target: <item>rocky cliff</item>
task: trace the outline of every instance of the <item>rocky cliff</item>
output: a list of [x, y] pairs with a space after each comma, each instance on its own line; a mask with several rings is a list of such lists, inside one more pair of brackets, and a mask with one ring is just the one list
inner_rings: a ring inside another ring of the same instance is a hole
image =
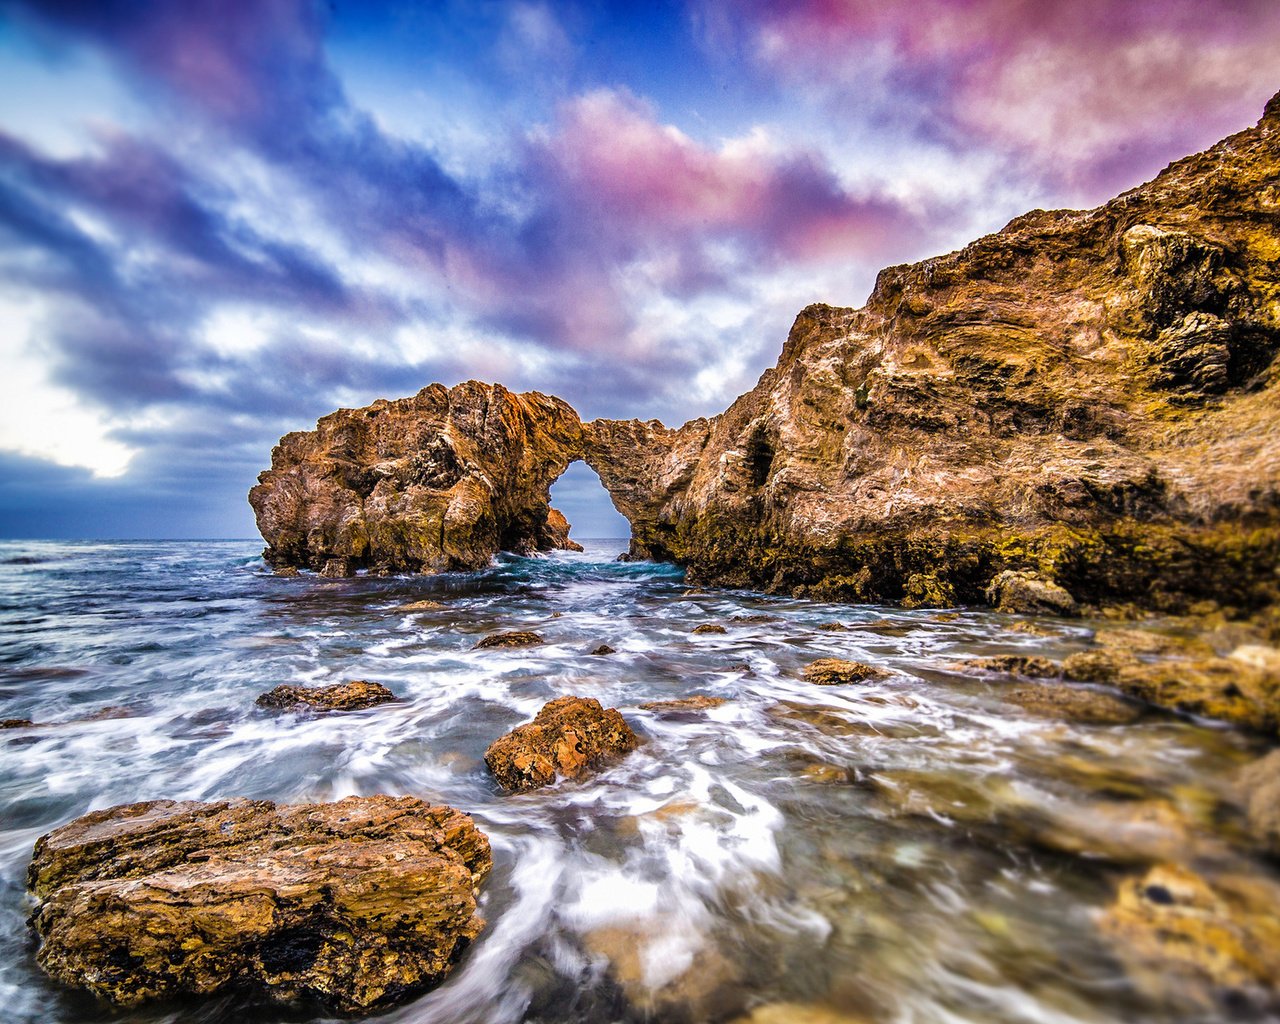
[[567, 521], [549, 506], [549, 488], [582, 449], [582, 426], [576, 412], [563, 401], [536, 393], [516, 395], [502, 387], [471, 381], [450, 389], [434, 383], [411, 398], [377, 402], [360, 410], [340, 410], [321, 419], [314, 431], [286, 434], [273, 451], [271, 465], [248, 495], [268, 547], [264, 556], [272, 565], [308, 568], [343, 576], [356, 569], [433, 571], [480, 568], [498, 550], [529, 552], [569, 546]]
[[272, 562], [320, 567], [334, 557], [356, 564], [431, 568], [476, 565], [501, 546], [527, 550], [557, 543], [547, 520], [547, 487], [577, 457], [593, 467], [633, 529], [632, 554], [685, 563], [696, 580], [845, 599], [940, 605], [999, 600], [1000, 578], [1056, 584], [1080, 601], [1178, 608], [1209, 598], [1245, 609], [1280, 599], [1280, 263], [1280, 100], [1276, 97], [1257, 126], [1172, 165], [1152, 181], [1092, 211], [1034, 211], [953, 254], [883, 271], [863, 309], [811, 306], [799, 314], [776, 366], [723, 414], [672, 430], [655, 421], [580, 421], [563, 401], [472, 383], [326, 417], [315, 432], [286, 436], [251, 496]]

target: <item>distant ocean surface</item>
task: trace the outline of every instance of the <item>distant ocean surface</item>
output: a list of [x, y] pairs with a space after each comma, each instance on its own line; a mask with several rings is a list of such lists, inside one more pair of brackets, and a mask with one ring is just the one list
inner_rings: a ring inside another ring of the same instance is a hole
[[[488, 926], [445, 985], [377, 1018], [388, 1023], [732, 1019], [758, 1006], [782, 1004], [831, 1014], [829, 1021], [1119, 1022], [1199, 1019], [1193, 1006], [1164, 1005], [1133, 985], [1093, 925], [1124, 872], [1089, 855], [1101, 812], [1146, 801], [1192, 804], [1255, 753], [1239, 732], [1156, 712], [1121, 728], [1042, 719], [1001, 700], [1003, 683], [948, 671], [949, 658], [1007, 653], [1067, 655], [1088, 641], [1087, 623], [1043, 620], [1040, 632], [1016, 631], [1014, 616], [830, 605], [744, 592], [690, 590], [674, 566], [614, 562], [626, 541], [587, 541], [585, 552], [502, 559], [481, 573], [339, 580], [273, 577], [259, 559], [260, 542], [0, 542], [0, 718], [32, 719], [37, 727], [0, 731], [0, 1018], [9, 1023], [304, 1020], [302, 1016], [217, 1002], [115, 1012], [48, 982], [35, 964], [24, 875], [36, 838], [88, 810], [152, 798], [323, 801], [354, 794], [408, 794], [468, 811], [493, 841], [495, 867], [482, 896]], [[620, 710], [645, 741], [637, 751], [593, 778], [514, 797], [500, 794], [481, 761], [486, 745], [562, 694], [590, 696]], [[280, 683], [327, 684], [359, 678], [387, 684], [403, 702], [352, 714], [319, 716], [260, 711], [254, 698]], [[861, 659], [894, 672], [886, 681], [818, 688], [799, 677], [806, 662], [830, 656]], [[472, 650], [483, 635], [511, 629], [537, 630], [547, 645], [517, 650]], [[640, 703], [695, 694], [728, 698], [710, 711], [670, 713], [639, 709]], [[443, 609], [410, 614], [401, 606], [430, 597]], [[722, 624], [725, 634], [693, 634], [701, 623]]]

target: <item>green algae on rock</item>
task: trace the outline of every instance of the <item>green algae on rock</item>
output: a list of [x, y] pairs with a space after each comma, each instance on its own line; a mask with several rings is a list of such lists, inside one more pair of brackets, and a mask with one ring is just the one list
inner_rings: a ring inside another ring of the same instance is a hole
[[126, 1007], [178, 996], [236, 992], [273, 1003], [314, 1000], [341, 1012], [364, 1013], [393, 1004], [444, 978], [483, 926], [475, 897], [492, 864], [488, 840], [465, 814], [408, 797], [352, 797], [330, 804], [285, 805], [240, 799], [209, 803], [156, 801], [94, 811], [40, 838], [28, 871], [28, 885], [40, 902], [30, 922], [42, 941], [37, 960], [52, 977]]

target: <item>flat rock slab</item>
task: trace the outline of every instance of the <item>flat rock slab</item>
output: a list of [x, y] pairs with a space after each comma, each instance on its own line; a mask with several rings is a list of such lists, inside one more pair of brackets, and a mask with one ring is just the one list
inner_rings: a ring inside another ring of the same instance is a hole
[[275, 709], [293, 709], [303, 707], [328, 711], [347, 711], [360, 710], [397, 700], [395, 694], [382, 684], [365, 681], [353, 681], [322, 687], [307, 687], [283, 684], [257, 697], [256, 704], [260, 707]]
[[861, 662], [834, 658], [823, 658], [815, 661], [806, 666], [802, 674], [806, 681], [819, 685], [840, 685], [853, 684], [888, 678], [892, 674], [884, 670]]
[[26, 881], [40, 903], [30, 921], [42, 941], [37, 960], [52, 977], [126, 1007], [175, 996], [236, 992], [272, 1003], [315, 1000], [338, 1012], [360, 1013], [384, 1007], [443, 979], [484, 924], [476, 909], [476, 891], [492, 867], [489, 842], [464, 813], [408, 797], [371, 796], [323, 804], [282, 805], [244, 799], [209, 802], [151, 801], [90, 812], [37, 841]]
[[542, 636], [533, 631], [514, 631], [496, 634], [485, 637], [476, 644], [474, 649], [513, 648], [541, 645], [545, 642]]
[[604, 709], [596, 699], [567, 696], [552, 701], [543, 707], [532, 722], [518, 727], [491, 744], [484, 754], [485, 762], [500, 784], [509, 791], [530, 790], [551, 784], [558, 777], [581, 778], [609, 760], [627, 753], [638, 745], [638, 739], [616, 709]]

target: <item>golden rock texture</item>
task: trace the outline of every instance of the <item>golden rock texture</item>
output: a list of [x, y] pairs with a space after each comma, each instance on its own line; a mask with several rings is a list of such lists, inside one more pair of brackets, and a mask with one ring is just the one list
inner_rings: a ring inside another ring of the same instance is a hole
[[326, 711], [345, 711], [360, 710], [397, 700], [395, 694], [382, 684], [359, 680], [322, 687], [311, 687], [283, 684], [259, 696], [255, 703], [260, 707], [275, 709], [295, 709], [303, 707]]
[[341, 1012], [362, 1012], [388, 1005], [445, 977], [484, 923], [476, 911], [476, 890], [491, 868], [490, 844], [464, 813], [407, 797], [353, 797], [329, 804], [285, 805], [240, 799], [210, 803], [158, 801], [121, 806], [84, 815], [38, 840], [27, 883], [40, 902], [31, 920], [42, 941], [37, 961], [52, 977], [126, 1006], [178, 995], [237, 991], [272, 1002], [314, 999]]
[[559, 776], [574, 779], [583, 777], [607, 761], [637, 747], [638, 739], [616, 709], [604, 709], [596, 699], [565, 696], [551, 701], [540, 710], [534, 720], [513, 730], [490, 745], [484, 755], [485, 762], [501, 786], [510, 791], [530, 790], [551, 784]]

